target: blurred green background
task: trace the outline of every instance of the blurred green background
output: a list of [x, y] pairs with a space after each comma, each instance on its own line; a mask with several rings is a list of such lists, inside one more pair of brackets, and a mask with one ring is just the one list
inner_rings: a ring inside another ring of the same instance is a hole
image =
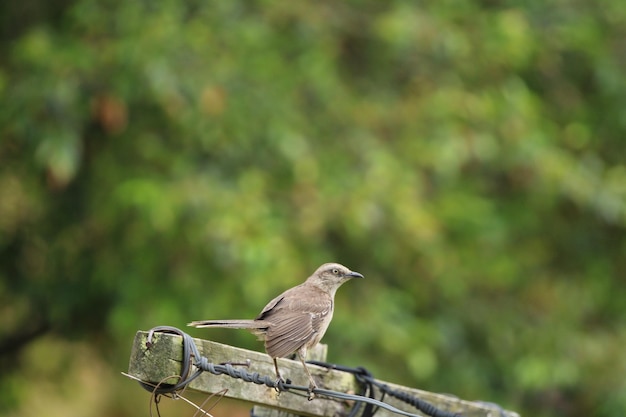
[[[625, 416], [626, 407], [626, 1], [347, 1], [343, 2], [22, 0], [0, 4], [0, 87], [0, 414], [11, 416], [148, 416], [148, 394], [124, 376], [135, 331], [159, 325], [182, 327], [192, 319], [253, 318], [271, 297], [302, 281], [322, 262], [337, 261], [366, 275], [365, 281], [351, 281], [338, 291], [336, 316], [325, 338], [331, 362], [368, 367], [378, 378], [428, 390], [499, 403], [526, 416]], [[263, 346], [245, 331], [191, 330], [193, 335], [258, 350]], [[215, 416], [244, 413], [226, 407]], [[176, 415], [193, 415], [188, 406]]]

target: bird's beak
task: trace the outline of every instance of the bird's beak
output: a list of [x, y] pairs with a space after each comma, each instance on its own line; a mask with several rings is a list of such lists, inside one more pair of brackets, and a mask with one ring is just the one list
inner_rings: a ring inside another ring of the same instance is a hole
[[363, 278], [365, 277], [361, 274], [357, 272], [353, 271], [352, 271], [348, 273], [347, 272], [346, 276], [354, 278]]

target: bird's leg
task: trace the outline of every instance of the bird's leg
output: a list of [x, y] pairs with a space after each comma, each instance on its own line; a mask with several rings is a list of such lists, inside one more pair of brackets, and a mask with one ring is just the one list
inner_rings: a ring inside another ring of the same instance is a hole
[[315, 393], [313, 392], [317, 387], [317, 385], [308, 369], [306, 365], [305, 359], [306, 351], [301, 349], [297, 353], [300, 360], [308, 377], [310, 381], [308, 393], [309, 395], [308, 400], [310, 401], [314, 399], [315, 397]]
[[274, 363], [275, 371], [277, 376], [276, 387], [275, 386], [276, 391], [280, 393], [280, 390], [279, 385], [283, 383], [285, 383], [285, 381], [282, 377], [279, 370], [276, 358], [272, 358]]

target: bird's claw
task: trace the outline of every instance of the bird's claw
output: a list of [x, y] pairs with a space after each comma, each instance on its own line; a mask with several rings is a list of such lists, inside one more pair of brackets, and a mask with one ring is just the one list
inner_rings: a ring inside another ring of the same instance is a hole
[[284, 380], [282, 377], [280, 377], [275, 381], [274, 388], [279, 395], [282, 391], [286, 391], [287, 390], [284, 386], [284, 384], [288, 384], [292, 381], [288, 380]]
[[311, 400], [315, 399], [316, 395], [314, 391], [318, 387], [314, 384], [310, 384], [309, 386], [308, 393], [308, 401], [313, 401]]

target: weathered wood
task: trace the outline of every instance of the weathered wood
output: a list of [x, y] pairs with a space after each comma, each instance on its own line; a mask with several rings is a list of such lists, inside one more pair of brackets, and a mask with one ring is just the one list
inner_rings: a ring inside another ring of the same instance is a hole
[[[215, 393], [228, 388], [225, 396], [263, 406], [278, 409], [293, 414], [305, 416], [343, 415], [349, 407], [344, 403], [337, 401], [308, 401], [306, 395], [300, 396], [285, 392], [279, 395], [275, 390], [264, 385], [259, 385], [232, 378], [227, 375], [215, 375], [204, 373], [190, 384], [188, 388], [206, 393]], [[177, 335], [158, 333], [153, 334], [151, 349], [146, 349], [147, 332], [138, 332], [133, 346], [128, 373], [132, 376], [153, 383], [161, 381], [172, 384], [177, 382], [176, 378], [167, 378], [179, 374], [181, 369], [182, 355], [182, 338]], [[276, 375], [271, 357], [264, 353], [242, 349], [206, 340], [193, 339], [200, 353], [214, 363], [237, 362], [244, 362], [249, 359], [252, 365], [246, 371], [272, 376]], [[332, 386], [344, 391], [353, 390], [355, 386], [354, 378], [344, 373], [330, 371], [310, 364], [309, 369], [320, 386]], [[283, 377], [298, 385], [308, 386], [309, 381], [302, 369], [302, 365], [298, 360], [279, 359], [278, 363]], [[318, 345], [317, 349], [325, 350], [326, 346]]]
[[[254, 412], [260, 417], [286, 416], [290, 414], [315, 417], [322, 416], [344, 416], [348, 414], [352, 405], [342, 401], [319, 398], [309, 402], [303, 393], [285, 392], [279, 395], [274, 389], [232, 378], [227, 375], [216, 376], [205, 372], [190, 384], [189, 388], [205, 393], [215, 393], [227, 388], [226, 396], [282, 411], [273, 414], [256, 406]], [[147, 331], [136, 333], [129, 366], [129, 374], [144, 381], [154, 383], [161, 381], [169, 383], [177, 383], [175, 378], [166, 379], [179, 374], [182, 360], [182, 338], [178, 335], [159, 333], [154, 334], [151, 349], [146, 348]], [[274, 375], [273, 363], [270, 357], [264, 353], [242, 349], [206, 340], [194, 339], [200, 353], [214, 363], [239, 362], [252, 361], [248, 372], [257, 372], [262, 375]], [[390, 383], [386, 383], [389, 387], [409, 393], [431, 403], [440, 409], [460, 413], [467, 417], [519, 417], [516, 413], [502, 410], [498, 407], [478, 402], [465, 401], [446, 395], [427, 392]], [[307, 365], [320, 387], [336, 391], [354, 393], [359, 391], [358, 384], [353, 376], [347, 373], [323, 368], [313, 365]], [[308, 386], [308, 380], [298, 360], [279, 359], [279, 365], [282, 375], [298, 385]], [[384, 401], [399, 409], [418, 414], [415, 408], [401, 401], [387, 396]], [[388, 417], [397, 415], [381, 408], [376, 415], [380, 417]], [[323, 351], [317, 352], [316, 357], [324, 360], [326, 346], [317, 345]]]

